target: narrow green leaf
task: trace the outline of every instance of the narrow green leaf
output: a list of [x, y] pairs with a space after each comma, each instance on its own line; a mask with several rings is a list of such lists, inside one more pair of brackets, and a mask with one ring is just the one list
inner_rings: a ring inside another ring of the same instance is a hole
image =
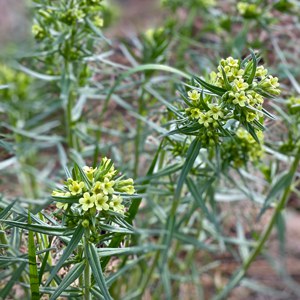
[[232, 87], [229, 82], [226, 74], [223, 67], [221, 67], [223, 79], [225, 84], [225, 86], [227, 90], [231, 90], [232, 88]]
[[258, 138], [254, 128], [250, 123], [245, 123], [247, 124], [244, 124], [246, 129], [251, 135], [258, 144], [260, 144], [260, 142]]
[[101, 30], [96, 26], [94, 24], [89, 18], [86, 18], [86, 22], [87, 24], [94, 33], [102, 39], [107, 42], [108, 45], [111, 45], [111, 41], [106, 38], [103, 34]]
[[176, 199], [180, 197], [180, 194], [184, 183], [188, 174], [192, 168], [201, 148], [201, 142], [200, 140], [197, 136], [190, 145], [188, 150], [187, 152], [186, 159], [182, 168], [181, 174], [180, 174], [175, 193], [175, 197]]
[[112, 297], [111, 297], [103, 275], [99, 257], [97, 251], [96, 247], [92, 244], [88, 242], [88, 243], [85, 244], [87, 256], [87, 259], [90, 265], [95, 281], [100, 289], [103, 295], [105, 300], [112, 300]]
[[84, 229], [80, 224], [75, 231], [69, 243], [65, 249], [60, 259], [52, 270], [48, 279], [45, 285], [49, 285], [49, 284], [59, 270], [62, 266], [66, 260], [67, 260], [74, 250], [78, 245], [82, 237], [84, 232]]
[[[39, 272], [39, 283], [41, 283], [45, 268], [46, 268], [48, 259], [49, 257], [50, 251], [48, 251], [46, 252], [41, 265]], [[47, 248], [50, 249], [52, 243], [53, 237], [53, 236], [49, 238], [49, 243]]]
[[272, 187], [269, 192], [266, 198], [263, 206], [259, 214], [258, 218], [260, 218], [269, 207], [270, 205], [279, 194], [285, 189], [289, 186], [291, 185], [293, 178], [293, 174], [290, 172], [289, 172], [281, 175], [279, 179], [274, 182]]
[[216, 246], [212, 245], [206, 244], [202, 241], [200, 241], [194, 237], [190, 236], [187, 234], [186, 233], [174, 232], [174, 238], [175, 238], [180, 241], [186, 245], [193, 245], [195, 248], [203, 250], [210, 252], [215, 252], [218, 250]]
[[217, 95], [222, 96], [227, 92], [227, 90], [213, 85], [206, 82], [200, 78], [198, 77], [193, 77], [199, 84], [208, 90]]
[[75, 168], [77, 168], [77, 170], [78, 170], [80, 174], [82, 179], [88, 188], [89, 190], [91, 187], [91, 183], [85, 173], [81, 167], [76, 164], [78, 163], [75, 163]]
[[153, 251], [160, 250], [164, 249], [164, 247], [160, 245], [155, 245], [148, 244], [141, 246], [130, 247], [120, 248], [101, 248], [97, 249], [98, 254], [102, 257], [108, 256], [125, 255], [129, 255], [141, 253], [147, 253]]
[[16, 199], [15, 201], [14, 201], [10, 204], [3, 210], [1, 211], [0, 215], [0, 219], [5, 219], [9, 214], [11, 209], [17, 201]]
[[31, 76], [35, 78], [37, 78], [46, 81], [55, 81], [60, 79], [60, 76], [55, 76], [43, 74], [39, 73], [28, 68], [20, 64], [17, 65], [18, 69]]
[[[65, 297], [68, 299], [74, 299], [71, 297], [75, 297], [79, 299], [82, 299], [82, 291], [78, 289], [70, 287], [68, 287], [62, 291], [60, 295], [61, 297]], [[57, 288], [58, 287], [41, 287], [40, 290], [41, 293], [48, 294], [52, 295], [52, 294], [56, 292]]]
[[251, 73], [247, 81], [248, 84], [252, 84], [253, 81], [256, 73], [257, 65], [257, 59], [255, 54], [252, 49], [250, 49], [252, 60], [252, 68]]
[[114, 226], [112, 226], [105, 224], [99, 224], [100, 228], [106, 231], [119, 233], [130, 234], [134, 234], [138, 233], [132, 230], [127, 228], [123, 228]]
[[52, 295], [49, 300], [53, 300], [57, 299], [60, 294], [65, 290], [83, 273], [85, 267], [85, 263], [84, 261], [82, 262], [77, 264], [73, 266], [71, 270], [69, 270], [67, 274], [63, 279]]
[[[28, 260], [24, 258], [19, 257], [7, 256], [0, 256], [0, 264], [9, 262], [13, 263], [18, 262], [28, 262]], [[8, 245], [5, 246], [9, 247]]]
[[57, 236], [64, 235], [71, 235], [73, 230], [71, 230], [65, 227], [53, 226], [48, 225], [48, 226], [34, 224], [30, 224], [16, 221], [12, 221], [8, 220], [0, 219], [0, 222], [2, 222], [14, 227], [22, 228], [23, 229], [46, 234], [51, 235]]
[[210, 213], [207, 207], [202, 195], [211, 185], [214, 181], [215, 179], [214, 177], [210, 179], [199, 189], [198, 190], [194, 182], [191, 178], [188, 178], [186, 179], [187, 185], [191, 194], [199, 207], [200, 207], [204, 214], [207, 218], [209, 220], [216, 225], [217, 225], [217, 223], [213, 213]]

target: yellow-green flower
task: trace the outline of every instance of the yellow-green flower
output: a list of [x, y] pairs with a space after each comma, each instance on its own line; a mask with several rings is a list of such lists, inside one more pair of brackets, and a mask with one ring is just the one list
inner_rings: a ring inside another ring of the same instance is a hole
[[91, 196], [88, 192], [85, 192], [83, 195], [83, 197], [79, 199], [79, 203], [82, 205], [82, 209], [85, 211], [89, 210], [91, 208], [95, 205], [96, 196], [94, 195]]
[[233, 90], [236, 91], [242, 91], [246, 90], [249, 86], [249, 84], [245, 82], [244, 81], [242, 78], [238, 78], [240, 79], [235, 79], [233, 83]]
[[39, 25], [38, 24], [34, 24], [32, 27], [32, 33], [37, 40], [43, 40], [41, 39], [45, 38], [46, 34], [45, 30]]
[[266, 89], [269, 93], [276, 95], [279, 95], [281, 91], [278, 88], [280, 84], [279, 85], [278, 78], [276, 77], [274, 77], [270, 75], [262, 82], [261, 86]]
[[229, 66], [234, 68], [238, 68], [239, 64], [239, 61], [238, 60], [231, 57], [228, 57], [225, 62], [225, 64]]
[[94, 172], [98, 169], [97, 168], [87, 167], [89, 166], [85, 166], [82, 168], [85, 173], [90, 181], [92, 181]]
[[[115, 175], [117, 171], [115, 169], [113, 163], [112, 165], [108, 171], [105, 176], [106, 177], [110, 179]], [[102, 163], [106, 166], [107, 166], [111, 163], [111, 159], [106, 158], [108, 157], [103, 157], [105, 158], [102, 158]]]
[[242, 107], [244, 107], [246, 104], [246, 102], [248, 99], [244, 91], [239, 92], [241, 93], [235, 93], [234, 95], [233, 104], [237, 104]]
[[196, 90], [191, 90], [193, 91], [188, 91], [188, 98], [193, 101], [196, 101], [200, 99], [200, 93]]
[[97, 210], [99, 211], [104, 210], [108, 210], [109, 208], [109, 204], [107, 203], [109, 199], [107, 195], [105, 195], [102, 193], [98, 194], [97, 194], [95, 198], [95, 205]]
[[102, 192], [102, 186], [100, 181], [97, 181], [94, 186], [92, 190], [92, 191], [94, 194], [98, 194]]
[[247, 122], [253, 122], [257, 116], [256, 113], [251, 112], [247, 112], [246, 118]]
[[68, 188], [72, 195], [82, 194], [83, 190], [85, 186], [84, 182], [80, 181], [82, 182], [80, 182], [72, 180], [71, 184], [69, 184]]
[[113, 187], [115, 183], [114, 181], [109, 180], [109, 178], [105, 177], [104, 180], [104, 182], [97, 181], [94, 186], [92, 190], [94, 194], [97, 194], [102, 193], [106, 195], [111, 194], [113, 194], [114, 190]]
[[211, 109], [206, 113], [213, 117], [214, 120], [218, 120], [219, 118], [223, 118], [224, 116], [224, 114], [221, 107], [215, 104], [208, 104], [208, 107]]
[[212, 119], [211, 116], [208, 114], [204, 114], [202, 112], [199, 118], [198, 123], [202, 125], [202, 123], [205, 127], [209, 127], [210, 123], [214, 122], [213, 121], [213, 117]]
[[190, 116], [195, 119], [198, 119], [200, 117], [201, 113], [200, 109], [196, 108], [191, 108], [190, 111]]
[[104, 22], [103, 18], [99, 17], [100, 16], [95, 16], [94, 21], [95, 26], [100, 27], [100, 28], [103, 27], [104, 23]]
[[113, 187], [115, 183], [114, 181], [110, 180], [106, 177], [104, 178], [104, 182], [101, 183], [102, 192], [106, 195], [111, 194], [113, 194], [114, 190]]
[[60, 209], [66, 210], [68, 207], [68, 203], [57, 202], [56, 205], [57, 208]]
[[115, 195], [114, 194], [110, 203], [110, 207], [115, 211], [122, 214], [124, 213], [124, 205], [121, 204], [123, 200], [122, 197]]
[[265, 78], [268, 73], [268, 70], [263, 67], [265, 66], [258, 66], [256, 70], [255, 76], [263, 78]]

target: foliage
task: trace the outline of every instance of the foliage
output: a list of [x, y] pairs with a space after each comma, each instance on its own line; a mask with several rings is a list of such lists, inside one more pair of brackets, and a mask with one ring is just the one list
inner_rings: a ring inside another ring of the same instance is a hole
[[[228, 1], [224, 1], [176, 0], [163, 0], [161, 9], [167, 16], [157, 28], [151, 28], [137, 36], [118, 39], [114, 48], [103, 32], [115, 15], [110, 3], [94, 0], [52, 1], [33, 0], [31, 8], [33, 46], [28, 51], [0, 64], [1, 171], [0, 230], [1, 299], [16, 299], [16, 288], [21, 289], [23, 298], [38, 299], [48, 294], [51, 300], [59, 297], [91, 299], [140, 299], [149, 293], [152, 299], [175, 299], [188, 287], [191, 299], [227, 299], [238, 285], [269, 296], [281, 294], [290, 298], [299, 297], [299, 288], [281, 265], [277, 270], [286, 285], [284, 291], [255, 282], [246, 272], [259, 256], [270, 259], [267, 244], [273, 228], [277, 229], [282, 256], [285, 245], [284, 213], [292, 194], [299, 196], [299, 162], [300, 158], [299, 129], [299, 72], [295, 67], [299, 50], [286, 45], [277, 32], [285, 23], [285, 15], [294, 16], [289, 26], [297, 27], [296, 19], [299, 15], [299, 4], [294, 1]], [[225, 273], [222, 268], [224, 252], [235, 262], [236, 272]], [[213, 283], [210, 288], [204, 284], [208, 277]]]

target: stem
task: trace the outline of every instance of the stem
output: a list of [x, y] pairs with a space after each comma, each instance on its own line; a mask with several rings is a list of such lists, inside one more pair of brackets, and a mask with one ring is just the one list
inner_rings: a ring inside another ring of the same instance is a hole
[[290, 172], [292, 176], [291, 183], [286, 187], [282, 196], [274, 211], [270, 221], [264, 232], [261, 237], [257, 245], [243, 264], [240, 270], [237, 271], [234, 276], [230, 282], [213, 300], [218, 300], [225, 299], [229, 293], [243, 278], [246, 274], [249, 268], [258, 255], [259, 255], [263, 248], [270, 235], [278, 217], [285, 208], [288, 201], [291, 190], [291, 184], [297, 170], [298, 165], [300, 160], [300, 148], [299, 148], [294, 160], [293, 164], [291, 165]]

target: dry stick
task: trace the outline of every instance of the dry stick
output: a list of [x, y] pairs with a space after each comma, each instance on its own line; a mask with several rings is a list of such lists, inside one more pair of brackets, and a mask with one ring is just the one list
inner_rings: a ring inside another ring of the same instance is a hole
[[[250, 255], [243, 264], [240, 270], [237, 271], [232, 280], [218, 295], [213, 298], [213, 300], [218, 300], [225, 299], [233, 288], [238, 285], [241, 280], [243, 279], [252, 263], [260, 253], [262, 250], [271, 233], [275, 223], [279, 215], [284, 209], [288, 201], [291, 190], [291, 186], [289, 184], [286, 188], [279, 202], [274, 211], [270, 221], [265, 231], [261, 237], [257, 245], [253, 250]], [[294, 178], [300, 159], [300, 148], [299, 148], [293, 163], [290, 169], [290, 173], [292, 174], [292, 178]]]

